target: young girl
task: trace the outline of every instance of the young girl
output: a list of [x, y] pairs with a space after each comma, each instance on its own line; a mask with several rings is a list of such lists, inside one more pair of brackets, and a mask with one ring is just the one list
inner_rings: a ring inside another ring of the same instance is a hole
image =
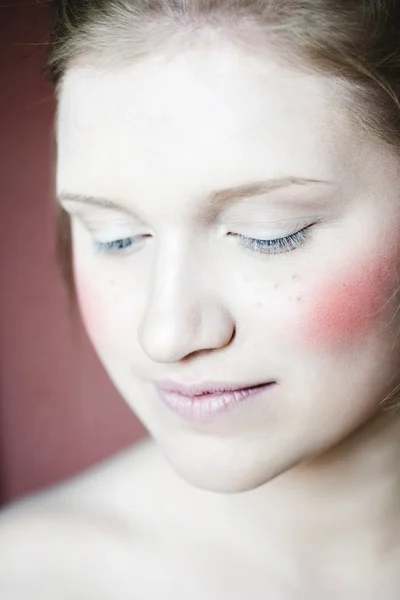
[[27, 499], [4, 512], [1, 525], [0, 594], [1, 599], [192, 600], [398, 600], [400, 596], [400, 316], [400, 3], [393, 0], [63, 0], [55, 5], [54, 45], [49, 65], [56, 83], [57, 191], [65, 273], [74, 272], [69, 288], [80, 308], [89, 336], [112, 381], [151, 433], [151, 439], [52, 490]]

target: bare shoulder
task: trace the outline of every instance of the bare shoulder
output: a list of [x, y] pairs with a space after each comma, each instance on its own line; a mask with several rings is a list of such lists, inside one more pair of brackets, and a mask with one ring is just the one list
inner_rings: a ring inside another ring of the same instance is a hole
[[152, 478], [151, 474], [159, 460], [159, 454], [151, 440], [146, 440], [106, 460], [59, 484], [29, 495], [9, 505], [0, 512], [0, 528], [10, 528], [12, 524], [34, 518], [43, 521], [47, 517], [67, 515], [71, 518], [84, 518], [104, 525], [119, 518], [127, 518], [134, 515], [134, 508], [131, 501], [147, 493], [145, 489]]
[[33, 506], [22, 512], [10, 510], [3, 513], [0, 525], [0, 597], [9, 600], [20, 600], [31, 598], [35, 600], [53, 597], [62, 598], [80, 598], [79, 593], [86, 591], [96, 592], [97, 581], [89, 576], [104, 565], [104, 550], [106, 547], [116, 566], [121, 564], [121, 558], [127, 554], [122, 551], [122, 544], [115, 534], [107, 534], [105, 527], [87, 518], [83, 514], [54, 507], [44, 509], [39, 506], [36, 510]]
[[[151, 487], [161, 483], [152, 475], [161, 474], [164, 468], [151, 442], [145, 442], [60, 485], [39, 494], [34, 494], [4, 509], [0, 514], [0, 598], [6, 600], [54, 600], [75, 600], [92, 597], [101, 600], [110, 600], [116, 597], [120, 600], [136, 599], [151, 600], [178, 579], [178, 554], [174, 555], [173, 547], [162, 549], [161, 539], [167, 540], [168, 536], [160, 536], [152, 518]], [[194, 589], [186, 591], [195, 597]]]

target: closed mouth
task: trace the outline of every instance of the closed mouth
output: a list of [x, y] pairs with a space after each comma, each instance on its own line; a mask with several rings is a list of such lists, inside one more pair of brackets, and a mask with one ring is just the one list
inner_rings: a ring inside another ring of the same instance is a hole
[[170, 381], [164, 381], [156, 384], [160, 391], [174, 393], [189, 398], [216, 396], [233, 393], [242, 393], [254, 391], [271, 384], [276, 383], [275, 381], [265, 381], [261, 383], [247, 385], [222, 382], [204, 382], [196, 384], [192, 384], [188, 385]]
[[274, 381], [248, 386], [228, 384], [212, 383], [195, 384], [190, 386], [173, 383], [169, 381], [157, 386], [159, 396], [165, 405], [175, 413], [187, 421], [208, 423], [215, 418], [234, 411], [247, 405], [250, 400], [262, 394], [275, 386], [276, 382]]

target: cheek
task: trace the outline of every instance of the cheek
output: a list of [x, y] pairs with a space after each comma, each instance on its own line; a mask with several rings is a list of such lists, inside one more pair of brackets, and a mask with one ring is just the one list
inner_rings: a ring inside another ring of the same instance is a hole
[[104, 332], [105, 318], [107, 311], [102, 299], [103, 295], [97, 292], [95, 286], [92, 282], [88, 282], [84, 276], [75, 269], [75, 287], [80, 310], [83, 322], [90, 338], [93, 339], [101, 338]]
[[363, 336], [369, 331], [373, 329], [377, 322], [388, 316], [390, 310], [394, 305], [394, 295], [398, 285], [397, 274], [398, 252], [394, 256], [376, 257], [372, 259], [358, 261], [356, 265], [346, 271], [340, 273], [329, 282], [323, 284], [314, 292], [310, 307], [302, 324], [302, 337], [309, 340], [313, 345], [351, 343], [355, 338]]

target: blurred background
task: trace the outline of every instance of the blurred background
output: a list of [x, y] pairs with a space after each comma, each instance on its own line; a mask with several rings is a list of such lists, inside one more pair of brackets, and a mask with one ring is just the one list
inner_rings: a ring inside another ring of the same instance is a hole
[[48, 48], [50, 21], [50, 2], [45, 0], [0, 0], [0, 441], [0, 502], [4, 503], [56, 483], [117, 452], [145, 435], [144, 429], [113, 387], [93, 351], [80, 321], [69, 317], [67, 295], [57, 265], [55, 250], [54, 172], [55, 150], [53, 136], [53, 122], [55, 107], [52, 85], [44, 77], [43, 70]]

